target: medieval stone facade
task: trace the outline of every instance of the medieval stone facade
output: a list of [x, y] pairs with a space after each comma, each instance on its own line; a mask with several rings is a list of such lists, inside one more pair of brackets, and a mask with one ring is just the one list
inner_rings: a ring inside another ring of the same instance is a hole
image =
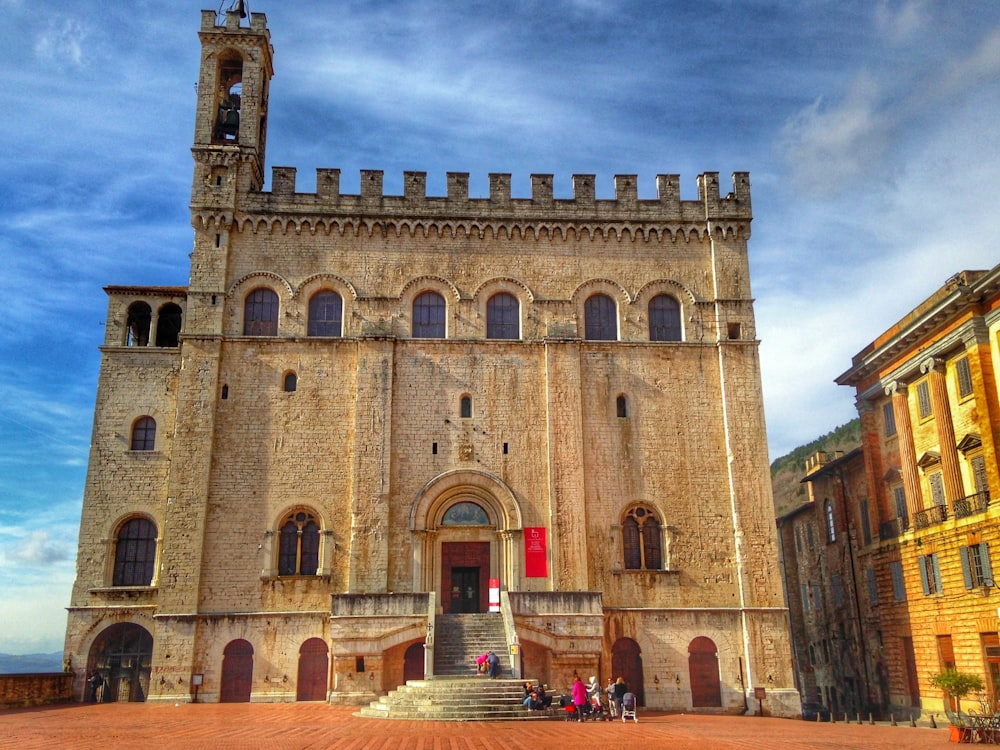
[[[384, 195], [381, 171], [364, 171], [358, 195], [341, 194], [338, 169], [318, 169], [315, 193], [298, 193], [293, 168], [274, 168], [269, 193], [263, 190], [272, 46], [264, 15], [229, 13], [221, 25], [208, 10], [203, 13], [191, 207], [194, 242], [188, 287], [108, 287], [109, 307], [66, 648], [82, 697], [89, 672], [106, 675], [109, 699], [364, 702], [414, 676], [434, 674], [434, 618], [442, 613], [500, 611], [509, 641], [499, 645], [509, 671], [567, 687], [574, 675], [624, 676], [646, 705], [663, 709], [743, 711], [757, 688], [766, 688], [765, 710], [780, 715], [798, 712], [777, 556], [747, 251], [751, 217], [749, 176], [738, 172], [724, 197], [715, 172], [698, 177], [698, 200], [681, 201], [676, 174], [658, 176], [656, 199], [639, 199], [634, 175], [615, 177], [615, 199], [597, 199], [593, 175], [574, 176], [573, 198], [556, 198], [551, 175], [532, 175], [530, 198], [512, 197], [510, 174], [491, 174], [489, 198], [470, 199], [467, 173], [450, 173], [445, 197], [427, 196], [425, 173], [406, 172], [403, 196]], [[499, 581], [499, 603], [489, 595], [491, 581]]]

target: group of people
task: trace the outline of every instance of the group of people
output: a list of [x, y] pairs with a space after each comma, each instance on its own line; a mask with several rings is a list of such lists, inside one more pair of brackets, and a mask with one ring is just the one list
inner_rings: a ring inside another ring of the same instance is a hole
[[497, 679], [500, 675], [500, 658], [491, 650], [480, 655], [476, 659], [477, 672], [481, 674], [485, 674], [491, 679]]
[[552, 697], [547, 695], [543, 685], [534, 685], [529, 681], [524, 683], [524, 698], [523, 703], [524, 707], [530, 710], [544, 710], [550, 707], [552, 703]]
[[580, 677], [576, 676], [572, 687], [571, 696], [574, 715], [577, 721], [583, 722], [586, 717], [613, 719], [620, 715], [628, 690], [627, 685], [621, 677], [616, 680], [609, 679], [602, 699], [602, 691], [596, 677], [591, 675], [589, 683], [585, 684]]

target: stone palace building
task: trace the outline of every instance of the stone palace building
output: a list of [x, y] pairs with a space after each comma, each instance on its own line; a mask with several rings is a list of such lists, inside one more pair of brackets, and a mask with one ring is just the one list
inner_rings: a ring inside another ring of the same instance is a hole
[[680, 200], [678, 175], [659, 175], [655, 199], [639, 199], [635, 175], [615, 176], [613, 200], [596, 198], [594, 175], [574, 175], [572, 198], [554, 197], [552, 174], [531, 175], [531, 197], [512, 196], [510, 174], [489, 175], [489, 198], [470, 198], [467, 173], [448, 173], [446, 196], [427, 196], [425, 172], [405, 172], [403, 195], [384, 195], [381, 171], [362, 171], [359, 194], [342, 194], [338, 169], [318, 169], [314, 194], [297, 192], [295, 168], [275, 167], [264, 191], [269, 92], [274, 52], [264, 14], [202, 12], [191, 204], [194, 244], [186, 287], [111, 286], [66, 648], [80, 698], [93, 671], [107, 679], [102, 700], [325, 701], [360, 705], [412, 678], [435, 675], [436, 622], [446, 614], [493, 612], [502, 624], [504, 672], [568, 688], [573, 676], [624, 677], [646, 706], [669, 710], [756, 711], [787, 715], [799, 712], [777, 554], [747, 247], [751, 221], [750, 176], [738, 172], [723, 196], [717, 172], [697, 177], [698, 200]]

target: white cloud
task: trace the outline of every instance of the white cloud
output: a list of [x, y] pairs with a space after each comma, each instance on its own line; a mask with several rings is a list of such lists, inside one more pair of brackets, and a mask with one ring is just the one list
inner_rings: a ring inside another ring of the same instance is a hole
[[41, 530], [33, 531], [15, 547], [6, 551], [6, 559], [15, 563], [33, 566], [48, 566], [54, 563], [71, 559], [70, 549], [64, 541], [58, 542], [52, 539], [47, 531]]
[[64, 16], [55, 16], [48, 19], [48, 27], [36, 37], [34, 48], [35, 55], [46, 63], [54, 64], [60, 68], [65, 61], [74, 67], [81, 68], [86, 66], [83, 50], [86, 45], [89, 31], [85, 25], [74, 19]]

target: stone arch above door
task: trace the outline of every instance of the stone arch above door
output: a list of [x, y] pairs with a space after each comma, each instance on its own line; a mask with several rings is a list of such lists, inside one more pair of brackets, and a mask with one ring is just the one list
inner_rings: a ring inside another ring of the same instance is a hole
[[[457, 470], [439, 475], [425, 484], [414, 499], [409, 520], [414, 546], [413, 586], [415, 591], [438, 591], [440, 597], [446, 590], [451, 593], [454, 556], [448, 554], [449, 562], [443, 562], [445, 544], [453, 551], [455, 542], [479, 549], [477, 560], [467, 563], [473, 567], [462, 574], [474, 575], [479, 582], [479, 592], [482, 596], [481, 611], [485, 611], [488, 579], [499, 578], [501, 588], [516, 589], [521, 574], [519, 565], [522, 524], [521, 508], [511, 489], [499, 479], [484, 472], [472, 470]], [[486, 523], [465, 525], [445, 523], [445, 514], [453, 507], [463, 503], [476, 505], [486, 514]]]
[[438, 529], [446, 509], [456, 502], [463, 501], [475, 502], [485, 510], [496, 530], [500, 532], [521, 531], [522, 521], [520, 506], [511, 489], [501, 480], [485, 472], [465, 470], [457, 470], [442, 474], [432, 479], [421, 488], [411, 508], [410, 529], [416, 532]]

